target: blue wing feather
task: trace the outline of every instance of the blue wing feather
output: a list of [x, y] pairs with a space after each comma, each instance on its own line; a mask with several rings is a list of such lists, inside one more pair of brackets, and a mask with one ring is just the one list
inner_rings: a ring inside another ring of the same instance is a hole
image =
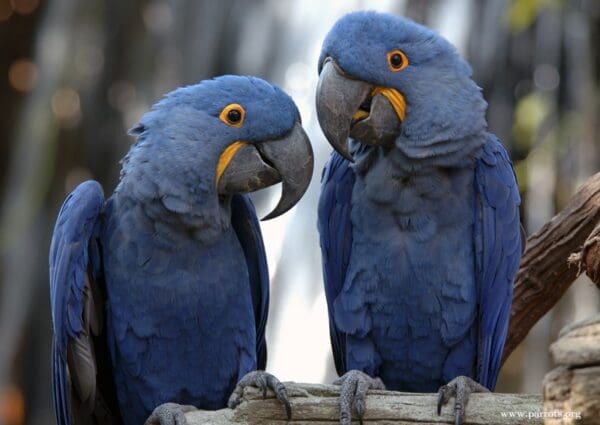
[[478, 318], [479, 330], [477, 379], [480, 383], [493, 390], [495, 386], [501, 363], [502, 353], [508, 327], [512, 298], [514, 278], [520, 262], [521, 244], [519, 217], [520, 196], [511, 163], [504, 148], [495, 136], [490, 135], [475, 169], [475, 182], [476, 200], [474, 238], [475, 238], [478, 296], [479, 302]]
[[233, 197], [231, 206], [232, 212], [232, 223], [245, 255], [249, 276], [256, 328], [257, 369], [264, 370], [266, 366], [267, 354], [265, 331], [268, 313], [269, 297], [269, 275], [265, 250], [258, 220], [252, 203], [247, 195], [237, 195]]
[[90, 260], [99, 261], [93, 239], [97, 221], [104, 203], [104, 197], [101, 186], [96, 181], [88, 181], [77, 187], [66, 199], [58, 216], [53, 235], [50, 249], [49, 264], [51, 306], [54, 334], [52, 358], [53, 378], [53, 393], [56, 418], [59, 425], [72, 424], [71, 399], [71, 385], [68, 377], [67, 344], [84, 330], [84, 314], [86, 276], [89, 266], [93, 273], [99, 271], [99, 264], [92, 264]]
[[336, 369], [339, 375], [346, 373], [345, 356], [345, 334], [335, 326], [333, 303], [342, 289], [350, 256], [352, 242], [351, 199], [355, 176], [349, 162], [341, 157], [337, 152], [333, 152], [323, 172], [318, 212], [318, 227], [320, 235], [325, 291], [328, 307], [330, 334]]

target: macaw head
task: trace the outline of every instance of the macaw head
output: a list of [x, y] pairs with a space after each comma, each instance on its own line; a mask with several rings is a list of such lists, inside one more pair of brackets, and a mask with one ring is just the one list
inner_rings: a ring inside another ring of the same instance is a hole
[[471, 69], [450, 43], [433, 31], [406, 18], [373, 12], [355, 12], [342, 17], [333, 27], [324, 41], [319, 61], [319, 81], [316, 98], [318, 118], [325, 135], [334, 148], [347, 159], [352, 160], [347, 145], [348, 137], [364, 145], [399, 148], [406, 155], [416, 157], [448, 152], [446, 141], [459, 139], [482, 132], [486, 128], [485, 115], [486, 104], [479, 88], [471, 79]]
[[[299, 113], [292, 99], [280, 89], [258, 78], [228, 75], [178, 89], [168, 94], [140, 119], [139, 123], [129, 131], [138, 137], [137, 143], [125, 159], [124, 173], [133, 168], [147, 169], [147, 163], [152, 164], [151, 171], [145, 171], [146, 176], [151, 172], [154, 191], [151, 196], [161, 198], [168, 210], [185, 213], [191, 211], [197, 194], [202, 193], [203, 203], [212, 205], [235, 194], [251, 192], [282, 181], [282, 195], [276, 207], [265, 219], [280, 215], [295, 205], [305, 192], [312, 176], [313, 154], [309, 140], [302, 127]], [[139, 184], [139, 190], [144, 191], [144, 185]], [[206, 195], [215, 202], [209, 202]]]

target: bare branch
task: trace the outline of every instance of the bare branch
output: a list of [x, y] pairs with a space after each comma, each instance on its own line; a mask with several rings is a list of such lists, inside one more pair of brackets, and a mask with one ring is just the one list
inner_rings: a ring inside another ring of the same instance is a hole
[[[367, 408], [363, 423], [412, 424], [454, 423], [453, 410], [452, 406], [445, 406], [440, 417], [436, 415], [437, 394], [404, 393], [388, 391], [370, 390], [367, 400]], [[517, 417], [511, 418], [508, 412], [525, 412], [526, 418], [528, 413], [540, 412], [542, 408], [541, 395], [495, 394], [472, 394], [466, 411], [469, 424], [496, 425], [521, 424], [525, 421], [529, 424], [543, 424], [543, 419], [539, 418], [525, 419]], [[203, 411], [196, 411], [186, 414], [189, 425], [260, 424], [287, 424], [284, 407], [271, 394], [263, 401], [261, 392], [253, 388], [248, 388], [244, 394], [244, 401], [235, 410], [225, 409], [213, 412]], [[339, 387], [330, 385], [286, 383], [293, 411], [293, 417], [289, 423], [298, 424], [339, 424]]]
[[563, 295], [578, 275], [578, 268], [569, 265], [568, 259], [571, 253], [579, 250], [600, 221], [600, 173], [597, 173], [586, 181], [571, 199], [565, 209], [556, 215], [537, 232], [528, 238], [527, 245], [516, 280], [511, 316], [511, 320], [504, 350], [503, 361], [507, 358], [543, 315], [549, 311]]

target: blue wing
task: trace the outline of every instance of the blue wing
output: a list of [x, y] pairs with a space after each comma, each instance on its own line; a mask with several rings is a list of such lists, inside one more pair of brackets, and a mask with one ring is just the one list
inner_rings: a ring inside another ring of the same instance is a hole
[[341, 157], [337, 152], [333, 152], [323, 172], [318, 211], [318, 228], [320, 236], [325, 291], [328, 307], [330, 334], [336, 369], [340, 376], [346, 372], [345, 339], [345, 334], [337, 329], [334, 319], [333, 306], [334, 301], [343, 287], [350, 255], [352, 243], [351, 202], [351, 197], [355, 179], [354, 171], [350, 167], [350, 163]]
[[108, 368], [107, 353], [103, 352], [105, 345], [101, 339], [103, 324], [103, 297], [97, 282], [103, 279], [99, 247], [95, 235], [99, 218], [104, 202], [102, 187], [96, 181], [88, 181], [77, 187], [66, 199], [57, 218], [50, 249], [49, 267], [51, 307], [54, 332], [52, 354], [53, 398], [57, 423], [63, 425], [82, 423], [93, 423], [91, 418], [102, 419], [104, 423], [113, 423], [115, 417], [108, 405], [116, 401], [114, 394], [108, 394], [110, 386], [107, 376], [113, 375]]
[[501, 363], [502, 354], [508, 326], [512, 300], [514, 278], [519, 266], [522, 245], [520, 229], [519, 212], [520, 197], [512, 165], [504, 148], [495, 136], [490, 135], [483, 148], [482, 155], [476, 165], [475, 174], [475, 182], [476, 200], [474, 233], [476, 253], [476, 273], [479, 303], [478, 320], [479, 328], [477, 378], [480, 383], [493, 390], [495, 386]]
[[244, 252], [249, 274], [253, 307], [255, 316], [256, 332], [257, 369], [264, 370], [266, 366], [267, 354], [265, 331], [268, 313], [269, 297], [269, 276], [265, 250], [258, 220], [252, 203], [247, 195], [237, 195], [233, 197], [231, 206], [232, 212], [232, 225], [236, 233]]

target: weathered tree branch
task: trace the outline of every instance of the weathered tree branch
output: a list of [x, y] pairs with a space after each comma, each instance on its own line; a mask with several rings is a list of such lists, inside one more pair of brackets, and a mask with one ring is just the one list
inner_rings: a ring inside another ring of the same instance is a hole
[[[423, 424], [454, 423], [453, 409], [450, 404], [444, 408], [440, 417], [436, 412], [437, 394], [402, 393], [389, 391], [370, 390], [367, 399], [364, 424], [410, 424], [414, 423]], [[467, 419], [469, 424], [495, 425], [522, 424], [543, 424], [543, 418], [527, 418], [542, 410], [541, 395], [493, 394], [472, 394], [467, 409]], [[287, 423], [283, 406], [270, 394], [267, 399], [262, 400], [262, 393], [255, 389], [251, 388], [245, 390], [243, 402], [235, 410], [225, 409], [213, 412], [205, 411], [194, 411], [186, 415], [189, 425], [262, 424], [283, 424]], [[339, 423], [339, 387], [330, 385], [286, 383], [293, 411], [293, 417], [289, 423], [310, 425]], [[519, 413], [523, 413], [525, 417], [519, 417]]]
[[565, 209], [556, 215], [537, 232], [528, 238], [526, 249], [517, 275], [510, 324], [504, 350], [503, 361], [507, 358], [540, 318], [551, 309], [562, 296], [578, 275], [578, 267], [570, 267], [568, 260], [571, 253], [579, 250], [600, 220], [600, 173], [597, 173], [586, 181], [571, 199]]
[[600, 223], [588, 237], [585, 242], [581, 251], [573, 254], [569, 258], [569, 263], [576, 266], [579, 274], [584, 271], [587, 275], [596, 285], [600, 290]]

